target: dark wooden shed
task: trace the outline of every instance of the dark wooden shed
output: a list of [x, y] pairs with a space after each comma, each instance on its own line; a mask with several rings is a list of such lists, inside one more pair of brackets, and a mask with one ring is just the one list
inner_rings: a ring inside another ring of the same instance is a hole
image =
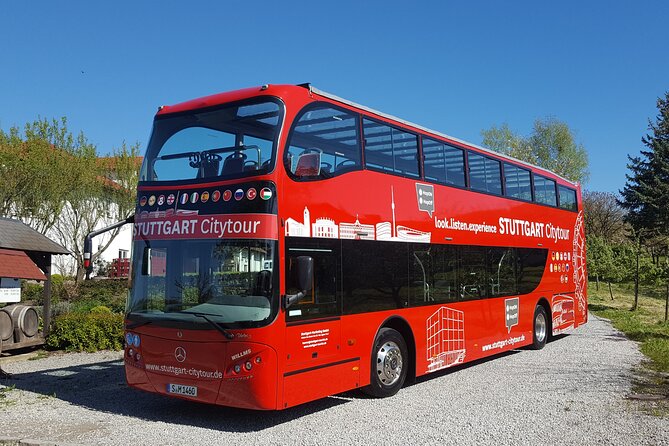
[[[14, 304], [0, 307], [0, 351], [9, 350], [43, 344], [50, 325], [51, 281], [51, 263], [53, 255], [70, 255], [70, 251], [18, 220], [4, 218], [0, 218], [0, 296], [4, 296], [5, 301], [10, 300]], [[43, 313], [43, 332], [32, 335], [28, 332], [26, 326], [30, 325], [34, 329], [36, 314], [34, 308], [23, 305], [16, 301], [16, 297], [21, 295], [12, 283], [18, 283], [20, 279], [31, 279], [44, 281], [43, 296], [44, 300]]]

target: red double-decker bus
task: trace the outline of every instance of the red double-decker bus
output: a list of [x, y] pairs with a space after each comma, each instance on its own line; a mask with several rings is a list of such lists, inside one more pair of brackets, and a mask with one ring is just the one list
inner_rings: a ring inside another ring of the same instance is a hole
[[390, 396], [418, 376], [523, 346], [542, 348], [550, 336], [571, 330], [587, 321], [583, 219], [579, 186], [550, 172], [305, 86], [270, 85], [220, 94], [159, 109], [143, 163], [134, 226], [132, 289], [127, 309], [125, 365], [128, 383], [135, 388], [202, 402], [252, 409], [281, 409], [359, 387], [375, 397]]

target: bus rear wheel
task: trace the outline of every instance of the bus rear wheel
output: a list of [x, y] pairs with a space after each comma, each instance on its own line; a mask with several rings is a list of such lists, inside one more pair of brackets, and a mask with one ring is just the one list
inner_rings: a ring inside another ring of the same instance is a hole
[[375, 398], [382, 398], [391, 396], [397, 393], [403, 385], [406, 378], [409, 364], [408, 352], [405, 340], [396, 330], [388, 328], [382, 328], [379, 332], [374, 342], [371, 359], [371, 376], [370, 385], [362, 390]]
[[543, 306], [537, 305], [535, 309], [533, 321], [533, 341], [532, 348], [536, 350], [543, 349], [547, 341], [548, 335], [548, 324], [547, 315], [545, 310]]

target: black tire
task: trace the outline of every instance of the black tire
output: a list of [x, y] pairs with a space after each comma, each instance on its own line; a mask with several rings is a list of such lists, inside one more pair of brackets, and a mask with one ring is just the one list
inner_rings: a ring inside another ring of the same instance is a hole
[[408, 350], [405, 341], [399, 332], [393, 329], [387, 328], [382, 328], [379, 332], [374, 342], [371, 357], [371, 376], [370, 385], [362, 389], [366, 393], [377, 398], [385, 398], [396, 394], [404, 384], [409, 366]]
[[546, 312], [543, 306], [537, 305], [535, 309], [533, 320], [533, 341], [532, 348], [536, 350], [542, 349], [546, 344], [548, 337], [549, 326], [550, 326]]

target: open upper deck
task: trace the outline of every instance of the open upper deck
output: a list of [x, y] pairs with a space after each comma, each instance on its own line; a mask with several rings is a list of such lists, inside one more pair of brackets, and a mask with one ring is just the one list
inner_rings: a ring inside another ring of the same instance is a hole
[[352, 102], [304, 84], [300, 85], [268, 85], [214, 95], [159, 109], [141, 177], [142, 181], [224, 180], [272, 174], [282, 171], [279, 160], [283, 159], [284, 170], [296, 181], [322, 180], [357, 170], [368, 170], [530, 202], [576, 211], [578, 207], [578, 184], [537, 166]]

